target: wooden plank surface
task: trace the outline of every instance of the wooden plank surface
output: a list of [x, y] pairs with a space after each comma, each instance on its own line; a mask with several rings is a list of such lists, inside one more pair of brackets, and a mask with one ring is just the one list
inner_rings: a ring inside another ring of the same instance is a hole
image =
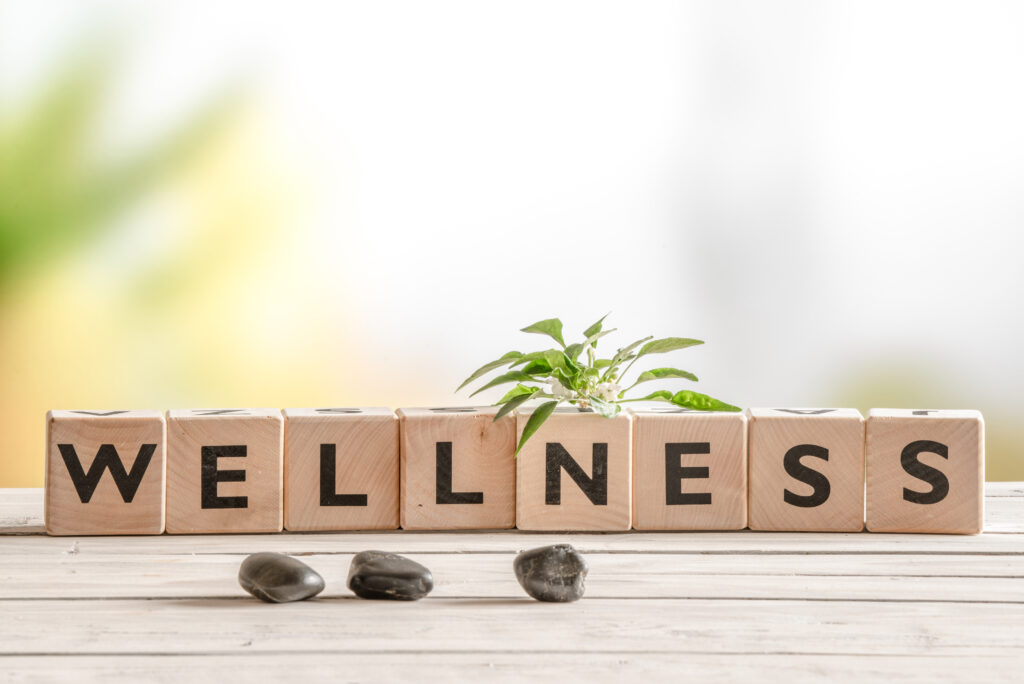
[[717, 683], [779, 681], [798, 684], [834, 680], [856, 682], [898, 679], [901, 684], [934, 684], [940, 671], [943, 681], [976, 681], [980, 672], [988, 682], [1014, 681], [1019, 675], [1022, 662], [1018, 657], [907, 655], [897, 656], [787, 653], [729, 655], [692, 653], [535, 653], [526, 658], [515, 652], [392, 652], [385, 658], [373, 653], [318, 653], [314, 657], [283, 654], [243, 653], [196, 656], [187, 654], [164, 655], [66, 656], [48, 658], [42, 674], [38, 656], [13, 656], [0, 659], [6, 682], [50, 681], [65, 682], [92, 679], [96, 681], [157, 682], [201, 684], [240, 681], [302, 682], [306, 681], [345, 682], [468, 682], [579, 681], [593, 682], [654, 681]]
[[[0, 490], [0, 681], [221, 681], [246, 677], [255, 681], [301, 678], [383, 681], [517, 680], [544, 677], [606, 681], [632, 676], [675, 681], [695, 676], [706, 682], [745, 679], [904, 681], [1014, 679], [1024, 666], [1024, 484], [991, 482], [987, 487], [985, 533], [978, 536], [767, 533], [741, 532], [570, 534], [499, 532], [420, 533], [402, 532], [130, 537], [42, 537], [41, 490]], [[540, 604], [525, 597], [512, 575], [511, 562], [518, 549], [568, 540], [586, 553], [591, 569], [584, 601], [567, 605]], [[407, 553], [433, 570], [437, 587], [430, 597], [414, 604], [355, 600], [343, 583], [353, 553], [370, 548]], [[244, 556], [265, 549], [298, 554], [326, 578], [327, 590], [311, 602], [273, 606], [255, 601], [241, 590], [234, 576]]]
[[719, 653], [793, 652], [819, 654], [860, 654], [897, 655], [912, 652], [949, 656], [961, 654], [1011, 656], [1024, 653], [1024, 605], [1013, 604], [828, 601], [824, 610], [820, 601], [659, 599], [641, 601], [589, 598], [575, 604], [542, 604], [523, 595], [515, 598], [439, 598], [414, 602], [373, 602], [349, 597], [273, 605], [227, 598], [0, 601], [0, 613], [8, 617], [0, 631], [0, 652], [20, 654], [140, 653], [144, 654], [260, 652], [289, 653], [427, 651], [600, 653], [604, 652]]

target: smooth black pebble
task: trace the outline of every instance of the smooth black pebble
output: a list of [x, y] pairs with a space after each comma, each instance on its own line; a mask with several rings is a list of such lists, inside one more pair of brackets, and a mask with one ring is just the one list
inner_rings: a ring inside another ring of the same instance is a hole
[[362, 552], [353, 557], [350, 567], [347, 583], [349, 588], [359, 597], [369, 599], [406, 600], [417, 600], [427, 595], [433, 588], [432, 572], [424, 566], [400, 555], [371, 550]]
[[244, 560], [239, 569], [238, 580], [244, 590], [263, 601], [274, 603], [290, 602], [307, 599], [320, 593], [326, 587], [323, 578], [314, 570], [299, 560], [283, 554], [271, 552], [262, 552], [251, 555]]
[[516, 577], [523, 589], [532, 597], [540, 601], [551, 602], [573, 602], [583, 597], [585, 589], [584, 580], [588, 572], [588, 566], [582, 555], [569, 544], [558, 544], [524, 551], [517, 555], [513, 564]]

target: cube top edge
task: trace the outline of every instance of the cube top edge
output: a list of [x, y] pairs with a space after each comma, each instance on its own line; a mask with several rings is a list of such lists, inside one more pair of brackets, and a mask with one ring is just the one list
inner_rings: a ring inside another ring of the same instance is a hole
[[290, 419], [295, 418], [318, 418], [341, 419], [356, 419], [369, 416], [380, 417], [395, 417], [395, 413], [391, 408], [383, 407], [369, 407], [360, 406], [356, 407], [331, 407], [309, 408], [286, 408], [282, 410], [285, 417]]
[[[627, 411], [623, 411], [616, 416], [611, 418], [605, 418], [595, 411], [588, 409], [582, 409], [572, 406], [557, 406], [549, 417], [549, 420], [570, 417], [577, 417], [586, 419], [595, 418], [600, 418], [604, 420], [621, 420], [632, 421], [632, 415]], [[537, 406], [517, 408], [514, 412], [517, 417], [527, 418], [532, 415], [538, 407]]]
[[172, 409], [167, 411], [167, 419], [225, 420], [244, 418], [282, 418], [281, 410], [276, 408], [203, 408], [201, 409]]
[[970, 409], [945, 409], [873, 408], [867, 412], [867, 419], [893, 419], [912, 418], [924, 420], [951, 419], [973, 419], [982, 421], [983, 417], [981, 411]]
[[123, 410], [95, 409], [81, 410], [51, 410], [47, 412], [47, 420], [62, 419], [92, 419], [96, 418], [119, 419], [151, 419], [164, 417], [164, 412], [160, 410], [142, 409]]
[[842, 418], [864, 420], [859, 410], [852, 408], [791, 408], [787, 407], [771, 408], [752, 408], [747, 409], [748, 416], [752, 419], [787, 419], [804, 418], [808, 419], [825, 418]]
[[495, 415], [499, 409], [499, 406], [487, 405], [480, 405], [478, 406], [469, 406], [447, 407], [440, 406], [434, 407], [405, 407], [399, 408], [394, 412], [401, 418], [409, 418], [432, 417], [465, 415], [466, 416], [478, 415], [491, 416]]
[[707, 419], [721, 420], [734, 419], [747, 420], [746, 412], [724, 411], [704, 411], [664, 405], [660, 407], [656, 406], [629, 407], [625, 410], [637, 418], [670, 417], [684, 416]]

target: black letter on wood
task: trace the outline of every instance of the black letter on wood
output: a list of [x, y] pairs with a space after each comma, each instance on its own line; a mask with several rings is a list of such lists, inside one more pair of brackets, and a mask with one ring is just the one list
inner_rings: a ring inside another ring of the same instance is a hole
[[919, 492], [904, 488], [903, 497], [907, 502], [922, 504], [933, 504], [942, 501], [947, 495], [949, 491], [949, 482], [944, 473], [918, 460], [918, 455], [923, 452], [935, 453], [948, 460], [948, 447], [944, 444], [928, 440], [919, 440], [908, 444], [903, 450], [901, 456], [901, 465], [907, 473], [931, 485], [931, 490], [924, 492]]
[[221, 457], [230, 457], [243, 458], [247, 456], [247, 447], [243, 445], [231, 445], [229, 446], [202, 446], [201, 451], [201, 509], [208, 509], [247, 508], [247, 496], [222, 497], [217, 494], [218, 482], [244, 482], [246, 478], [246, 470], [218, 470], [217, 459]]
[[709, 479], [709, 467], [682, 467], [682, 455], [687, 454], [710, 454], [710, 443], [665, 443], [666, 505], [707, 505], [712, 503], [712, 493], [681, 493], [682, 479]]
[[97, 451], [97, 455], [86, 474], [73, 444], [57, 444], [59, 451], [82, 503], [89, 503], [105, 470], [109, 469], [124, 503], [131, 503], [153, 456], [157, 445], [153, 444], [142, 444], [130, 472], [126, 470], [113, 444], [102, 444]]
[[548, 442], [546, 446], [546, 480], [545, 503], [549, 505], [559, 505], [561, 501], [561, 469], [564, 469], [594, 505], [607, 505], [608, 474], [607, 469], [607, 443], [593, 443], [592, 476], [588, 477], [581, 467], [564, 448], [560, 443]]
[[436, 442], [436, 504], [482, 504], [484, 500], [483, 492], [452, 492], [453, 473], [452, 454], [452, 442]]
[[828, 479], [822, 474], [802, 464], [800, 460], [804, 455], [828, 460], [828, 450], [818, 445], [803, 444], [793, 447], [785, 454], [784, 465], [786, 472], [792, 477], [813, 487], [814, 491], [809, 495], [796, 495], [788, 489], [784, 490], [784, 501], [789, 504], [801, 507], [815, 507], [821, 505], [830, 497], [830, 484]]
[[366, 494], [339, 494], [335, 492], [336, 472], [336, 444], [320, 444], [320, 506], [368, 506], [368, 498]]

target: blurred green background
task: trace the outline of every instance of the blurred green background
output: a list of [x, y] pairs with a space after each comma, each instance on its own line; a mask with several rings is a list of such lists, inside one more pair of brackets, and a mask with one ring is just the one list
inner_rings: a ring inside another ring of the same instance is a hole
[[1016, 6], [986, 4], [971, 11], [956, 3], [652, 2], [625, 14], [616, 3], [526, 2], [511, 8], [445, 0], [437, 4], [311, 3], [298, 10], [284, 3], [0, 3], [0, 365], [4, 381], [0, 487], [42, 486], [45, 411], [58, 408], [465, 404], [452, 390], [473, 368], [505, 351], [533, 343], [515, 331], [534, 320], [556, 315], [578, 330], [607, 312], [630, 339], [647, 334], [701, 336], [709, 343], [677, 362], [702, 376], [701, 389], [738, 405], [978, 408], [987, 416], [987, 479], [1024, 480], [1018, 379], [1024, 372], [1015, 343], [1024, 332], [1020, 315], [1024, 99], [1011, 83], [1024, 65], [1019, 39], [1024, 17]]

